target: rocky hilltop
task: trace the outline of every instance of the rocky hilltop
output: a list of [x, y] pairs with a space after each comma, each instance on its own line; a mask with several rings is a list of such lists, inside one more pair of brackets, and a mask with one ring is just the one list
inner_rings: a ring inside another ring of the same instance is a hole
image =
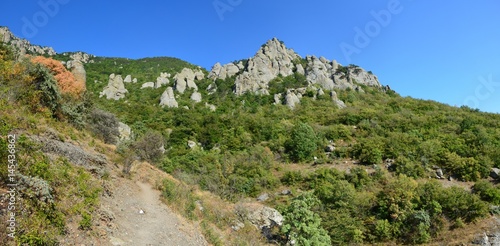
[[215, 79], [225, 79], [229, 77], [235, 76], [234, 94], [241, 95], [247, 92], [264, 95], [269, 95], [269, 82], [279, 76], [287, 77], [296, 73], [306, 76], [309, 87], [318, 87], [327, 90], [352, 88], [350, 89], [356, 89], [358, 85], [364, 85], [376, 87], [382, 87], [376, 76], [357, 66], [351, 65], [345, 67], [334, 60], [331, 61], [323, 57], [309, 56], [303, 58], [292, 49], [287, 48], [284, 43], [273, 37], [259, 49], [255, 55], [244, 62], [230, 63], [223, 65], [216, 63], [212, 68], [208, 78]]
[[32, 45], [29, 41], [20, 38], [16, 36], [10, 31], [8, 27], [0, 27], [0, 39], [3, 43], [10, 44], [11, 47], [15, 48], [20, 56], [27, 54], [43, 55], [47, 55], [51, 56], [56, 55], [56, 53], [53, 48], [36, 45]]

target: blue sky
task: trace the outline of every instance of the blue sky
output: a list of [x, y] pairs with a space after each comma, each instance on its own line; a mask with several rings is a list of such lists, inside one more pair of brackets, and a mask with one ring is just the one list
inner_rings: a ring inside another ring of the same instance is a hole
[[8, 0], [0, 2], [0, 25], [7, 26], [17, 35], [26, 38], [36, 44], [51, 46], [58, 52], [71, 51], [82, 51], [101, 56], [137, 58], [156, 56], [168, 56], [177, 57], [209, 69], [217, 61], [224, 63], [253, 56], [260, 46], [272, 37], [277, 37], [302, 56], [315, 55], [337, 60], [342, 64], [356, 64], [375, 73], [383, 84], [388, 84], [401, 95], [433, 100], [457, 106], [466, 105], [485, 111], [500, 113], [500, 14], [500, 2], [494, 0], [474, 1], [462, 0], [452, 1], [409, 0], [343, 1], [319, 0], [308, 1], [218, 0], [195, 0], [173, 1], [148, 0], [138, 1], [56, 0], [20, 1]]

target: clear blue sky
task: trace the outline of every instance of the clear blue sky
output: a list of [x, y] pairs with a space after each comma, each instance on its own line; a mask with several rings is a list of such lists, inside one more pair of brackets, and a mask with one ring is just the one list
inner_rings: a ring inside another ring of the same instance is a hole
[[[484, 111], [500, 113], [500, 2], [495, 0], [473, 1], [466, 0], [448, 1], [413, 0], [342, 1], [320, 0], [307, 1], [259, 0], [189, 0], [179, 1], [145, 0], [141, 1], [51, 0], [17, 1], [12, 0], [0, 2], [0, 25], [7, 26], [17, 35], [26, 38], [36, 44], [51, 46], [58, 52], [79, 50], [101, 56], [137, 58], [156, 56], [174, 56], [209, 69], [217, 61], [224, 63], [253, 56], [260, 46], [272, 37], [277, 37], [302, 56], [315, 55], [337, 60], [342, 64], [356, 64], [374, 72], [383, 84], [388, 84], [401, 95], [433, 100], [459, 106], [464, 104]], [[342, 47], [349, 47], [356, 52], [347, 55]], [[380, 13], [378, 18], [371, 13]]]

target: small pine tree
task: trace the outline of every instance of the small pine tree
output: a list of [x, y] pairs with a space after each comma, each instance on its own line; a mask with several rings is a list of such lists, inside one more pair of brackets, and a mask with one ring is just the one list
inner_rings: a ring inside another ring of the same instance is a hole
[[301, 195], [294, 199], [284, 210], [284, 223], [282, 227], [282, 231], [286, 236], [288, 243], [295, 245], [313, 246], [331, 245], [331, 240], [326, 230], [321, 227], [321, 219], [319, 215], [313, 211], [312, 212], [313, 207], [320, 205], [320, 201], [312, 193], [308, 192]]

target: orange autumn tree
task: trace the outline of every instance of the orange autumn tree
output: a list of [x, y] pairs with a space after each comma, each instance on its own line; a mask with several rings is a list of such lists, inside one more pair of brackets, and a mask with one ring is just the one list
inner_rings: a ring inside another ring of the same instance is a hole
[[62, 94], [67, 94], [76, 97], [80, 97], [85, 90], [85, 81], [78, 81], [73, 74], [65, 68], [63, 64], [59, 61], [41, 56], [36, 56], [31, 59], [32, 62], [42, 64], [50, 70], [57, 82], [57, 84]]

